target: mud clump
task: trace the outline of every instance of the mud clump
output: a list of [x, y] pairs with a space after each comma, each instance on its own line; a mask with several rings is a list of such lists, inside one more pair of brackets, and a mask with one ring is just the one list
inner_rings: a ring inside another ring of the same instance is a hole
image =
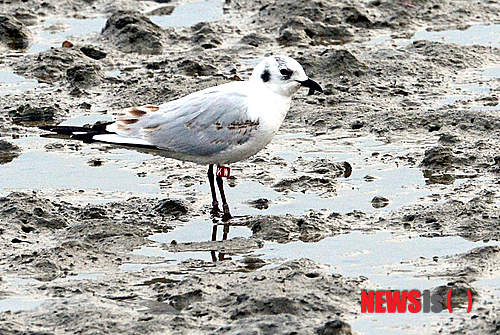
[[243, 36], [241, 40], [240, 39], [240, 43], [248, 45], [255, 47], [258, 47], [259, 45], [266, 44], [270, 42], [269, 38], [263, 35], [255, 33], [250, 33], [250, 34]]
[[154, 23], [144, 15], [135, 11], [126, 11], [120, 10], [115, 13], [108, 19], [101, 35], [108, 40], [121, 51], [127, 53], [150, 54], [155, 55], [162, 54], [163, 50], [163, 29]]
[[220, 36], [220, 32], [217, 31], [217, 27], [209, 23], [201, 22], [201, 23], [194, 25], [191, 29], [193, 33], [191, 40], [195, 45], [199, 45], [205, 49], [213, 49], [218, 47], [222, 45], [223, 41]]
[[[294, 261], [289, 261], [274, 269], [241, 273], [234, 273], [230, 276], [215, 274], [209, 281], [204, 275], [200, 275], [198, 283], [190, 279], [177, 283], [167, 283], [154, 288], [158, 293], [159, 300], [167, 302], [176, 309], [180, 309], [188, 315], [211, 315], [217, 313], [224, 326], [219, 329], [218, 333], [227, 334], [251, 329], [257, 332], [268, 330], [275, 334], [285, 334], [295, 331], [301, 332], [307, 330], [315, 329], [318, 333], [329, 334], [328, 330], [340, 327], [347, 329], [348, 325], [343, 322], [341, 327], [332, 315], [350, 313], [346, 307], [351, 305], [353, 295], [344, 289], [338, 289], [339, 285], [343, 287], [353, 287], [361, 284], [357, 279], [352, 280], [338, 276], [332, 276], [322, 273], [319, 266], [306, 258]], [[315, 286], [320, 291], [329, 294], [308, 294], [308, 287]], [[343, 303], [334, 302], [335, 296], [341, 292], [344, 296]], [[256, 281], [271, 289], [266, 292], [255, 286]], [[219, 290], [209, 290], [208, 285], [213, 282], [218, 284]], [[311, 312], [316, 316], [311, 318]]]
[[253, 232], [253, 237], [269, 241], [276, 241], [280, 243], [285, 243], [296, 240], [300, 240], [306, 242], [313, 242], [318, 241], [328, 236], [333, 236], [339, 233], [343, 229], [348, 229], [348, 226], [341, 220], [337, 220], [332, 216], [327, 215], [326, 213], [315, 211], [311, 211], [300, 217], [288, 214], [284, 216], [255, 216], [245, 223]]
[[28, 48], [32, 38], [31, 33], [27, 27], [23, 23], [12, 16], [3, 14], [0, 14], [0, 41], [10, 48], [16, 50], [24, 50]]
[[303, 176], [293, 178], [289, 178], [283, 179], [277, 182], [273, 187], [277, 192], [282, 192], [286, 194], [290, 192], [296, 192], [307, 193], [310, 189], [320, 190], [322, 191], [321, 195], [325, 197], [335, 195], [336, 191], [336, 186], [335, 181], [327, 177], [314, 177], [306, 175], [301, 175]]
[[8, 114], [12, 119], [15, 123], [21, 124], [37, 122], [41, 122], [41, 123], [54, 121], [56, 116], [60, 112], [61, 108], [57, 105], [51, 106], [34, 106], [27, 104], [29, 105], [22, 105], [13, 110], [8, 111]]
[[[438, 145], [425, 151], [424, 157], [420, 165], [423, 169], [424, 177], [426, 177], [429, 183], [450, 184], [454, 182], [458, 178], [464, 176], [475, 176], [477, 172], [475, 168], [478, 158], [474, 155], [465, 156], [462, 154], [458, 154], [450, 147], [443, 145]], [[441, 143], [445, 143], [442, 140]]]
[[[55, 83], [64, 79], [68, 79], [72, 83], [82, 84], [86, 86], [95, 85], [99, 83], [102, 75], [100, 71], [100, 65], [81, 51], [74, 48], [58, 48], [45, 51], [35, 55], [27, 55], [20, 62], [16, 64], [16, 71], [26, 77], [33, 78], [45, 83]], [[80, 71], [86, 73], [83, 81], [82, 77], [77, 75]]]
[[429, 236], [440, 235], [445, 232], [448, 234], [455, 234], [465, 239], [472, 241], [481, 241], [498, 239], [500, 235], [494, 227], [497, 223], [500, 216], [500, 211], [495, 204], [495, 199], [496, 193], [487, 190], [483, 190], [469, 201], [450, 200], [442, 204], [438, 204], [433, 206], [416, 206], [408, 209], [397, 215], [394, 224], [411, 223], [412, 229], [421, 233], [425, 233]]
[[428, 61], [438, 64], [441, 66], [457, 69], [456, 68], [462, 69], [472, 67], [478, 67], [485, 64], [478, 52], [485, 47], [472, 48], [464, 50], [456, 48], [452, 45], [445, 44], [440, 42], [427, 41], [423, 40], [418, 41], [414, 41], [413, 44], [408, 47], [408, 49], [413, 51], [426, 57]]
[[[146, 333], [150, 332], [187, 334], [192, 332], [226, 334], [254, 332], [272, 334], [308, 333], [329, 334], [349, 334], [350, 325], [342, 321], [340, 317], [353, 317], [358, 309], [359, 289], [368, 289], [370, 284], [361, 278], [351, 278], [323, 273], [325, 267], [306, 259], [283, 262], [274, 268], [257, 271], [247, 271], [245, 263], [238, 261], [221, 262], [215, 270], [212, 264], [203, 261], [189, 260], [171, 267], [177, 272], [196, 271], [196, 276], [179, 279], [167, 271], [152, 271], [146, 268], [143, 274], [145, 278], [141, 283], [135, 275], [125, 271], [119, 276], [115, 274], [108, 275], [97, 284], [87, 281], [79, 282], [78, 287], [71, 281], [37, 283], [37, 290], [56, 300], [42, 307], [24, 311], [20, 314], [4, 313], [0, 330], [7, 333], [20, 332], [41, 332], [48, 327], [57, 330], [89, 328], [89, 323], [96, 327], [111, 327], [123, 334]], [[56, 269], [48, 263], [38, 263], [43, 267]], [[270, 289], [263, 291], [257, 283]], [[137, 310], [143, 305], [143, 311]], [[206, 317], [212, 322], [205, 322]]]
[[93, 64], [85, 64], [83, 65], [77, 65], [68, 69], [66, 72], [66, 78], [68, 82], [72, 85], [76, 87], [82, 88], [86, 88], [98, 85], [102, 82], [103, 76], [100, 66]]
[[2, 208], [1, 212], [3, 220], [6, 220], [5, 223], [9, 223], [14, 226], [25, 227], [32, 227], [32, 229], [26, 228], [21, 229], [24, 231], [30, 231], [37, 230], [44, 228], [55, 230], [61, 229], [67, 227], [68, 223], [66, 217], [57, 213], [58, 209], [58, 206], [45, 199], [40, 199], [34, 196], [19, 192], [15, 192], [5, 197], [0, 198], [0, 203], [2, 204]]
[[[0, 198], [0, 227], [3, 237], [11, 242], [7, 245], [16, 245], [15, 253], [7, 247], [0, 255], [5, 262], [17, 265], [11, 270], [17, 273], [31, 274], [39, 278], [52, 279], [66, 276], [72, 272], [84, 270], [89, 266], [106, 268], [112, 264], [121, 264], [124, 251], [130, 250], [146, 243], [145, 237], [155, 232], [166, 232], [180, 222], [176, 219], [186, 213], [187, 207], [174, 200], [165, 201], [153, 200], [145, 201], [134, 197], [125, 201], [105, 204], [81, 206], [63, 202], [54, 201], [25, 193], [17, 192]], [[101, 248], [106, 248], [108, 256], [103, 257]], [[57, 242], [51, 243], [56, 235]]]
[[219, 70], [214, 66], [205, 62], [192, 59], [186, 59], [179, 63], [178, 68], [181, 72], [189, 76], [208, 76], [216, 74]]
[[171, 216], [178, 217], [182, 215], [187, 214], [189, 211], [189, 207], [182, 201], [178, 200], [166, 199], [168, 200], [163, 200], [155, 207], [154, 208], [156, 212], [162, 215], [167, 216]]
[[12, 143], [2, 139], [0, 139], [0, 165], [9, 163], [19, 156], [21, 152], [21, 149], [16, 145]]
[[319, 44], [329, 45], [346, 43], [352, 40], [354, 36], [350, 30], [346, 27], [341, 25], [335, 26], [330, 25], [320, 22], [314, 22], [308, 18], [299, 16], [290, 19], [280, 28], [278, 40], [282, 45], [290, 46], [299, 43], [307, 43], [312, 45]]
[[334, 320], [336, 321], [331, 321], [326, 323], [323, 327], [321, 327], [317, 330], [317, 334], [320, 335], [351, 335], [352, 333], [351, 326], [348, 324], [340, 320]]
[[300, 57], [299, 58], [300, 63], [310, 72], [314, 74], [321, 73], [330, 78], [336, 78], [340, 75], [355, 77], [359, 77], [363, 75], [368, 71], [368, 67], [349, 51], [345, 49], [337, 49], [329, 48], [316, 55], [308, 55]]
[[421, 166], [427, 169], [442, 169], [447, 170], [453, 168], [453, 163], [457, 160], [451, 148], [442, 146], [438, 146], [427, 150], [425, 154], [424, 158], [421, 163]]

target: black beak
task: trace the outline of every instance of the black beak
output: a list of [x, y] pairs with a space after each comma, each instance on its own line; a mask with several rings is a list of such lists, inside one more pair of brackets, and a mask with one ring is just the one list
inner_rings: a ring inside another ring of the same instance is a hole
[[309, 89], [308, 95], [313, 95], [315, 91], [317, 91], [323, 93], [323, 90], [320, 85], [316, 82], [310, 79], [308, 79], [304, 81], [298, 81], [302, 86], [310, 88]]

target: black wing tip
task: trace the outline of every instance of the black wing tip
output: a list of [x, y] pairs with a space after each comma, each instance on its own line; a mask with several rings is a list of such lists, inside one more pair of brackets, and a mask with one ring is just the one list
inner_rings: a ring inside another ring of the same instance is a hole
[[[48, 125], [42, 125], [37, 128], [48, 131], [55, 134], [69, 137], [73, 139], [82, 141], [86, 143], [97, 142], [92, 138], [96, 135], [105, 134], [111, 134], [113, 133], [106, 130], [106, 126], [113, 123], [112, 121], [100, 122], [92, 125], [76, 126], [70, 126]], [[47, 137], [52, 137], [49, 135], [41, 135]]]

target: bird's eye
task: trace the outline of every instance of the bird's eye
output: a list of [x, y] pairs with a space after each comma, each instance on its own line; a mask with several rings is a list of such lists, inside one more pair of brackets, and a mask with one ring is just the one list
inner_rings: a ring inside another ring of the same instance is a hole
[[280, 73], [284, 76], [290, 77], [292, 75], [292, 71], [288, 69], [280, 69]]

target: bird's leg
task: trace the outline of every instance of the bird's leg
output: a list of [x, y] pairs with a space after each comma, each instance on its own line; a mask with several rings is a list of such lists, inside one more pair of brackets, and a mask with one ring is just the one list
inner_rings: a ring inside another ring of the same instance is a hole
[[229, 168], [225, 167], [218, 166], [217, 171], [217, 176], [216, 178], [219, 189], [220, 194], [221, 196], [223, 208], [223, 212], [222, 221], [224, 222], [228, 221], [233, 217], [230, 213], [229, 207], [227, 203], [223, 187], [223, 183], [222, 176], [229, 177]]
[[213, 170], [213, 164], [209, 165], [208, 173], [208, 177], [212, 196], [212, 201], [213, 199], [211, 213], [212, 217], [219, 217], [221, 212], [218, 205], [215, 187], [215, 176]]

